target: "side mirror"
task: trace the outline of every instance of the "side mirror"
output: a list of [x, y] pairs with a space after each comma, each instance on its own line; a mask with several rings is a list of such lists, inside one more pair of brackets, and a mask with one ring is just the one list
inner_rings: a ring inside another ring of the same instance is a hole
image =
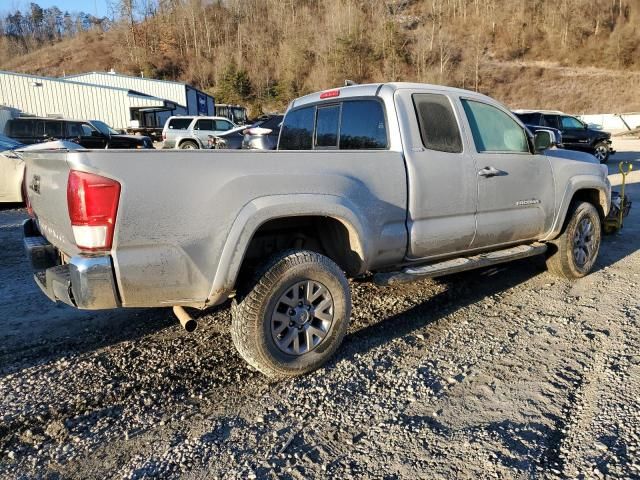
[[93, 130], [91, 132], [91, 136], [94, 137], [101, 137], [103, 136], [99, 131]]
[[541, 130], [536, 132], [534, 136], [534, 146], [536, 152], [541, 152], [552, 147], [557, 144], [555, 137], [551, 131]]

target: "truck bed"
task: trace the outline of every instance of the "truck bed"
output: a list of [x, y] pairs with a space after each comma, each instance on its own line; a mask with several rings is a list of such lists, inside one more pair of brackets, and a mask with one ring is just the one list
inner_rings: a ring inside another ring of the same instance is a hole
[[272, 214], [285, 207], [282, 215], [311, 214], [317, 204], [317, 211], [326, 214], [328, 205], [339, 216], [355, 212], [348, 220], [357, 224], [365, 234], [367, 250], [377, 265], [400, 260], [406, 249], [406, 217], [407, 191], [405, 167], [401, 153], [389, 151], [348, 152], [248, 151], [147, 151], [78, 150], [66, 152], [31, 153], [27, 155], [27, 183], [39, 176], [39, 192], [29, 191], [31, 202], [43, 236], [67, 257], [81, 254], [74, 242], [66, 199], [66, 182], [70, 169], [91, 172], [117, 180], [122, 185], [111, 255], [122, 306], [192, 305], [201, 306], [208, 302], [219, 303], [233, 286], [225, 276], [235, 250], [250, 239], [252, 232], [260, 226], [260, 212]]

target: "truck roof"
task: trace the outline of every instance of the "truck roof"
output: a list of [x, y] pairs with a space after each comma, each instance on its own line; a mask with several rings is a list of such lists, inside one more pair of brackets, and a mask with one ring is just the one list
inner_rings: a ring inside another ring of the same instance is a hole
[[372, 96], [380, 96], [384, 93], [392, 93], [401, 89], [425, 89], [441, 91], [444, 93], [455, 93], [462, 95], [483, 99], [492, 103], [497, 103], [494, 99], [473, 91], [440, 85], [405, 82], [390, 82], [388, 83], [383, 83], [363, 84], [338, 87], [310, 94], [293, 100], [289, 106], [291, 108], [324, 100], [330, 101], [337, 98], [363, 97]]

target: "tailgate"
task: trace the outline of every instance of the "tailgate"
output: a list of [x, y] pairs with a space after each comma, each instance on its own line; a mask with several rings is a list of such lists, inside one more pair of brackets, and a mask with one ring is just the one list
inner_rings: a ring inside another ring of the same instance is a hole
[[67, 204], [67, 183], [69, 172], [69, 168], [67, 160], [68, 152], [60, 151], [26, 151], [22, 153], [26, 163], [26, 172], [25, 176], [28, 196], [41, 233], [50, 243], [69, 256], [75, 255], [79, 251], [75, 244]]

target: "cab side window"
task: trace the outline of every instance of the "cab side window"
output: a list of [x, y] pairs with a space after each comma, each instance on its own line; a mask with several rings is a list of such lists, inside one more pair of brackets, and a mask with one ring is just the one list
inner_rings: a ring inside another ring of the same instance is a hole
[[388, 144], [385, 116], [381, 102], [374, 100], [355, 100], [343, 102], [339, 146], [340, 150], [349, 149], [386, 149]]
[[493, 106], [480, 102], [463, 99], [462, 103], [471, 129], [476, 149], [479, 153], [486, 152], [529, 152], [529, 148], [526, 135], [524, 131], [519, 124], [504, 112]]
[[451, 153], [462, 153], [462, 142], [459, 127], [453, 109], [449, 100], [445, 95], [425, 93], [423, 94], [415, 94], [412, 96], [421, 134], [422, 141], [425, 148], [432, 150]]

